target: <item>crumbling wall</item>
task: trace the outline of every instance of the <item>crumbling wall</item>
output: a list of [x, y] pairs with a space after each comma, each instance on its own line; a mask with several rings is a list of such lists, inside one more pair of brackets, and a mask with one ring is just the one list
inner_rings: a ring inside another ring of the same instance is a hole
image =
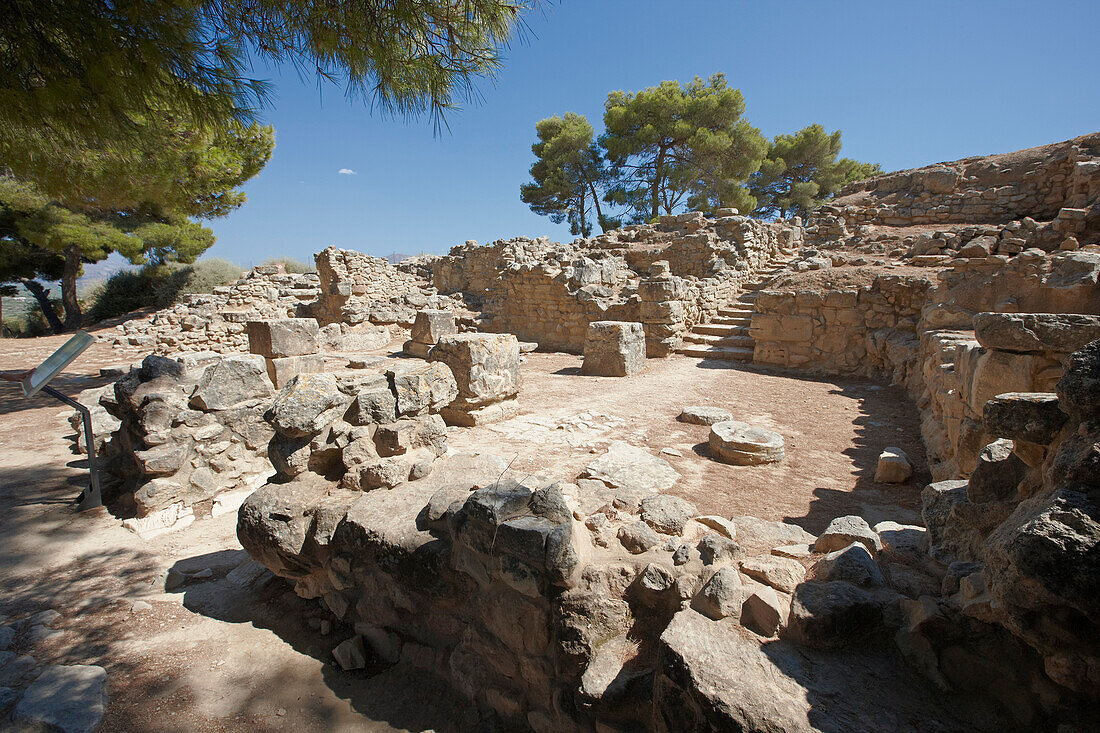
[[1067, 223], [1081, 221], [1080, 233], [1094, 236], [1100, 232], [1100, 212], [1095, 207], [1100, 195], [1100, 132], [1063, 142], [1000, 155], [976, 157], [878, 176], [851, 184], [843, 189], [832, 204], [837, 207], [855, 205], [857, 214], [846, 222], [849, 226], [868, 223], [895, 226], [925, 225], [951, 222], [980, 224], [1003, 222], [1031, 217], [1036, 220], [1061, 220]]
[[315, 255], [320, 285], [319, 299], [312, 313], [322, 324], [338, 323], [357, 324], [369, 321], [383, 324], [397, 322], [411, 324], [416, 307], [446, 307], [437, 302], [429, 304], [428, 297], [435, 294], [429, 284], [408, 271], [400, 270], [386, 260], [354, 251], [329, 247]]
[[157, 354], [204, 351], [223, 353], [247, 352], [248, 340], [244, 324], [251, 320], [308, 316], [319, 292], [319, 277], [315, 274], [294, 275], [286, 273], [281, 264], [257, 266], [232, 285], [215, 287], [211, 294], [191, 294], [183, 303], [145, 317], [130, 319], [116, 327], [117, 334], [111, 340], [117, 345], [148, 347]]

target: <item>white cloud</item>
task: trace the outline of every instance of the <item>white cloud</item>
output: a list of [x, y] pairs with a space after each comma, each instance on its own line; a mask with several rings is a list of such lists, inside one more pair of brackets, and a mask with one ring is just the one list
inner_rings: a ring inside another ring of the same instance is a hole
[[343, 175], [357, 175], [356, 171], [348, 168], [342, 168], [338, 170], [338, 174]]

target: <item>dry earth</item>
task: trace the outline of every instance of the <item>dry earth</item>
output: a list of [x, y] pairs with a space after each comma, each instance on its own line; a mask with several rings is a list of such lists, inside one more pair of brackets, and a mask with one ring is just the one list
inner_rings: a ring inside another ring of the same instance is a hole
[[[23, 400], [16, 385], [0, 382], [0, 615], [14, 619], [52, 607], [63, 614], [54, 636], [40, 641], [18, 640], [13, 648], [45, 662], [98, 664], [110, 674], [110, 701], [102, 731], [329, 731], [463, 729], [468, 711], [436, 682], [392, 666], [347, 673], [332, 664], [328, 650], [352, 632], [339, 626], [322, 636], [320, 606], [296, 598], [280, 580], [244, 587], [224, 577], [246, 557], [234, 535], [235, 515], [225, 515], [143, 542], [104, 510], [76, 514], [70, 504], [85, 482], [86, 462], [70, 451], [68, 409], [47, 397]], [[562, 354], [531, 354], [525, 363], [520, 417], [498, 425], [453, 431], [449, 441], [456, 450], [494, 451], [512, 462], [512, 471], [571, 479], [613, 440], [624, 440], [662, 454], [683, 477], [672, 492], [694, 501], [702, 512], [789, 520], [817, 533], [834, 516], [858, 512], [870, 520], [917, 521], [918, 492], [927, 480], [916, 409], [899, 390], [859, 380], [808, 380], [754, 367], [717, 365], [684, 357], [651, 362], [643, 374], [627, 379], [579, 376], [580, 357]], [[681, 406], [714, 404], [784, 435], [788, 460], [772, 466], [739, 467], [717, 464], [702, 455], [708, 428], [676, 422]], [[67, 394], [104, 383], [99, 368], [125, 364], [142, 356], [96, 344], [57, 383]], [[64, 341], [64, 337], [0, 341], [0, 370], [32, 367]], [[885, 487], [871, 481], [879, 451], [888, 444], [903, 447], [918, 468], [909, 484]], [[210, 574], [167, 592], [169, 573], [202, 571]]]

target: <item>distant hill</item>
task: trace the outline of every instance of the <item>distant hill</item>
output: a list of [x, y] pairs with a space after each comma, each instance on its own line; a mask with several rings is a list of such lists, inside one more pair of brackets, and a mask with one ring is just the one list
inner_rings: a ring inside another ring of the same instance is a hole
[[415, 255], [411, 255], [402, 253], [392, 253], [394, 254], [387, 255], [383, 258], [392, 264], [396, 264], [405, 259], [413, 257]]

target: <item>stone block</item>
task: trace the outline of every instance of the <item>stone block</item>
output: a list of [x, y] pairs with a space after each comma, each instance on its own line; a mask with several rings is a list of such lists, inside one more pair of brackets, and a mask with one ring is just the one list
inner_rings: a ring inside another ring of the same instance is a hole
[[1045, 445], [1050, 443], [1067, 419], [1067, 415], [1059, 409], [1057, 393], [1007, 393], [998, 395], [986, 403], [983, 410], [983, 425], [991, 435], [1001, 438], [1007, 438]]
[[784, 441], [780, 434], [733, 420], [712, 424], [708, 444], [711, 456], [719, 461], [736, 465], [756, 465], [782, 460], [785, 456]]
[[263, 367], [263, 362], [257, 357], [229, 357], [217, 361], [205, 370], [190, 399], [190, 406], [196, 409], [206, 411], [217, 411], [229, 409], [245, 401], [270, 397], [275, 393], [271, 382], [268, 378]]
[[973, 324], [977, 341], [987, 348], [1018, 352], [1054, 352], [1067, 353], [1075, 351], [1093, 340], [1100, 339], [1100, 315], [1092, 315], [1057, 313], [996, 313], [984, 312], [974, 316]]
[[879, 456], [874, 478], [875, 482], [884, 483], [903, 483], [908, 480], [912, 473], [912, 466], [905, 452], [897, 447], [886, 447]]
[[272, 359], [293, 356], [315, 354], [319, 351], [319, 326], [316, 319], [298, 318], [262, 321], [251, 321], [246, 324], [250, 352]]
[[513, 334], [467, 333], [442, 337], [428, 355], [428, 361], [441, 362], [450, 368], [456, 382], [458, 395], [449, 405], [452, 409], [470, 410], [514, 397], [519, 393], [521, 382], [519, 370], [519, 341]]
[[417, 311], [411, 332], [411, 340], [423, 344], [435, 344], [444, 336], [458, 334], [454, 312], [447, 310], [434, 310], [426, 309]]
[[447, 425], [453, 426], [472, 427], [495, 423], [510, 419], [519, 414], [519, 402], [515, 399], [507, 399], [500, 402], [468, 410], [449, 408], [442, 408], [439, 413]]
[[296, 376], [300, 374], [318, 374], [324, 372], [324, 358], [318, 354], [282, 357], [278, 358], [266, 358], [265, 363], [268, 376], [276, 388], [280, 389]]
[[405, 354], [419, 358], [426, 358], [434, 344], [430, 343], [424, 343], [413, 340], [409, 340], [404, 342], [402, 350]]
[[581, 373], [586, 375], [601, 376], [629, 376], [645, 368], [646, 346], [644, 329], [642, 323], [611, 321], [596, 321], [589, 324], [584, 347], [584, 358]]

